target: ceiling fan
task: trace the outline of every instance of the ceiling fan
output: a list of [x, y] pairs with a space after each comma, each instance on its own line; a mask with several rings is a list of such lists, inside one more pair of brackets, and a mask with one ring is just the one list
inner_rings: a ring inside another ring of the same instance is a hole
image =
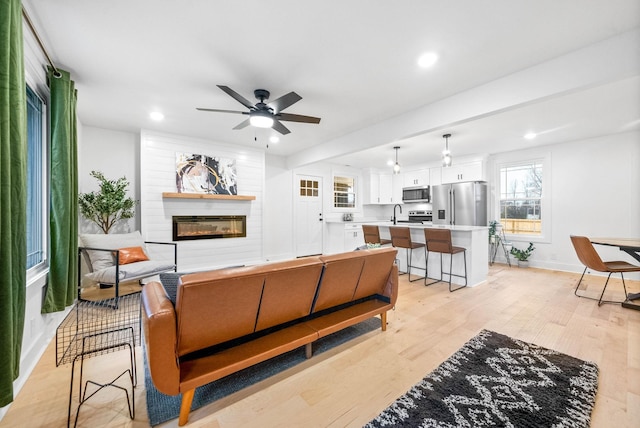
[[291, 92], [269, 103], [264, 102], [268, 99], [270, 95], [269, 91], [262, 89], [256, 89], [253, 94], [260, 101], [254, 105], [244, 97], [227, 86], [217, 85], [223, 91], [249, 109], [249, 111], [240, 111], [219, 109], [197, 108], [197, 110], [203, 111], [233, 113], [249, 115], [248, 119], [242, 122], [233, 128], [235, 130], [242, 129], [249, 125], [265, 128], [272, 128], [284, 135], [289, 134], [290, 130], [283, 125], [280, 121], [286, 121], [318, 124], [321, 119], [316, 117], [285, 113], [281, 112], [302, 99], [297, 93]]

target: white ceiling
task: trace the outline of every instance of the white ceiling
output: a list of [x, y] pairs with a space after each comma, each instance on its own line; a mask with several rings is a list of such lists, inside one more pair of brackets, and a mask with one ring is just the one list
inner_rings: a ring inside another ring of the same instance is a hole
[[[292, 132], [267, 148], [269, 154], [290, 156], [428, 105], [625, 32], [640, 28], [640, 3], [636, 0], [490, 0], [460, 0], [453, 2], [430, 0], [364, 0], [308, 2], [291, 0], [229, 2], [149, 0], [99, 2], [82, 0], [24, 0], [25, 6], [56, 66], [70, 71], [78, 89], [78, 115], [84, 125], [133, 132], [145, 129], [264, 149], [272, 130], [231, 129], [246, 118], [240, 115], [196, 111], [196, 107], [243, 110], [242, 106], [215, 86], [225, 84], [253, 102], [253, 89], [269, 89], [272, 100], [292, 90], [304, 97], [285, 112], [322, 117], [319, 125], [284, 122]], [[640, 129], [640, 70], [633, 75], [566, 92], [482, 117], [439, 126], [413, 138], [373, 143], [375, 148], [329, 159], [345, 165], [382, 167], [394, 154], [392, 146], [399, 145], [401, 163], [407, 165], [437, 161], [443, 146], [442, 133], [451, 133], [450, 145], [454, 156], [499, 152], [524, 147], [523, 133], [534, 131], [541, 135], [532, 144], [548, 144]], [[415, 65], [418, 55], [433, 50], [441, 57], [434, 67], [424, 70]], [[156, 124], [148, 116], [153, 109], [163, 112], [166, 120]]]

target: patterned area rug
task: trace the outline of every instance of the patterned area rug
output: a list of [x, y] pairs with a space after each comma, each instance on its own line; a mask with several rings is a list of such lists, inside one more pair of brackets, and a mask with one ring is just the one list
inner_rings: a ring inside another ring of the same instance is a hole
[[382, 427], [588, 427], [597, 389], [598, 367], [593, 363], [584, 361], [547, 349], [484, 329], [480, 334], [469, 341], [464, 346], [368, 424], [367, 428]]
[[[253, 366], [203, 386], [196, 389], [192, 405], [192, 410], [199, 408], [290, 368], [306, 360], [304, 347], [302, 347]], [[145, 381], [147, 408], [150, 425], [154, 426], [178, 417], [180, 408], [181, 395], [171, 396], [163, 394], [156, 389], [151, 379], [146, 358], [146, 352], [144, 352]], [[316, 356], [349, 341], [374, 330], [380, 330], [380, 318], [374, 317], [317, 340], [313, 346], [313, 355]]]

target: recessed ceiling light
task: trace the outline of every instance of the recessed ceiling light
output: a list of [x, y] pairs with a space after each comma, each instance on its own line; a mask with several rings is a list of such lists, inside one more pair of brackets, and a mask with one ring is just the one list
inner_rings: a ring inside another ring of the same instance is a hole
[[528, 140], [532, 140], [536, 138], [537, 134], [532, 132], [526, 133], [523, 137]]
[[423, 68], [428, 68], [432, 66], [436, 63], [438, 59], [438, 55], [434, 52], [429, 52], [422, 54], [418, 59], [418, 65]]
[[164, 114], [161, 114], [163, 113], [156, 111], [154, 111], [149, 114], [150, 118], [155, 121], [162, 121], [164, 118]]
[[387, 166], [392, 166], [394, 165], [394, 161], [391, 159], [390, 158], [387, 162]]
[[275, 136], [271, 136], [269, 139], [270, 142], [273, 143], [278, 143], [280, 141], [279, 137]]

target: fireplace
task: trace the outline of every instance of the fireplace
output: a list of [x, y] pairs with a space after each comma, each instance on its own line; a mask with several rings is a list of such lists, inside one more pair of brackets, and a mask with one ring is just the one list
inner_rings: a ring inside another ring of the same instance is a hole
[[173, 216], [173, 241], [204, 239], [233, 238], [236, 237], [246, 237], [246, 216]]

